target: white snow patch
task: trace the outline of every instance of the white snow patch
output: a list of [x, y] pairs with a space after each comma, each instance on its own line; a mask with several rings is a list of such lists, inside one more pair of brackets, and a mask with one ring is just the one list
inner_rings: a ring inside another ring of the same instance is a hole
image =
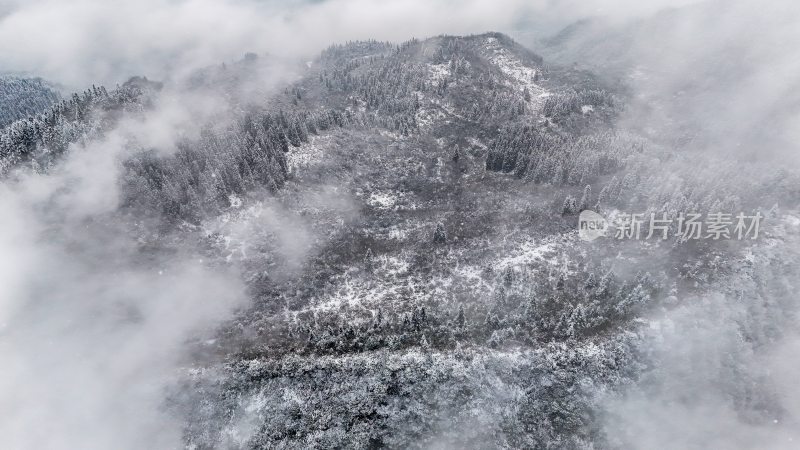
[[399, 283], [395, 281], [387, 282], [386, 278], [398, 280], [407, 276], [410, 264], [403, 259], [395, 256], [380, 256], [375, 259], [375, 273], [385, 280], [374, 285], [365, 284], [357, 280], [345, 279], [335, 292], [318, 304], [308, 309], [328, 311], [338, 309], [344, 306], [366, 308], [376, 305], [381, 305], [400, 297], [401, 289], [406, 288], [413, 290], [415, 284], [410, 280], [406, 280], [406, 283]]
[[429, 97], [421, 93], [417, 93], [420, 100], [420, 107], [415, 117], [419, 128], [423, 130], [430, 128], [436, 120], [443, 120], [449, 124], [448, 115], [464, 121], [469, 121], [466, 117], [458, 113], [453, 105], [436, 97]]
[[230, 194], [229, 197], [229, 202], [232, 208], [239, 208], [242, 206], [243, 202], [240, 197], [239, 197], [235, 194]]
[[439, 109], [435, 109], [427, 106], [421, 106], [416, 115], [416, 119], [418, 127], [422, 130], [430, 128], [436, 120], [443, 119], [446, 117], [445, 112]]
[[390, 276], [396, 277], [406, 275], [410, 266], [408, 262], [403, 259], [393, 256], [387, 256], [379, 258], [384, 271]]
[[464, 285], [471, 287], [475, 289], [479, 289], [490, 293], [493, 289], [493, 285], [485, 281], [482, 275], [483, 271], [479, 266], [469, 266], [460, 266], [454, 270], [454, 278], [460, 279]]
[[[367, 205], [373, 208], [381, 210], [392, 210], [397, 211], [401, 210], [408, 211], [416, 210], [420, 207], [409, 198], [408, 198], [405, 192], [397, 191], [375, 191], [370, 193], [366, 200]], [[364, 195], [360, 192], [355, 195], [359, 196]]]
[[486, 41], [485, 49], [487, 50], [489, 61], [496, 66], [510, 79], [509, 86], [522, 92], [527, 88], [531, 96], [530, 106], [532, 111], [538, 111], [543, 104], [543, 99], [546, 95], [547, 91], [541, 86], [534, 81], [537, 73], [537, 69], [527, 66], [515, 55], [499, 44], [497, 39], [493, 37], [489, 37]]
[[447, 78], [451, 75], [449, 64], [445, 63], [440, 64], [430, 64], [428, 65], [432, 80], [434, 84], [435, 84]]
[[467, 140], [472, 146], [477, 147], [483, 150], [487, 150], [488, 148], [489, 147], [478, 139], [473, 137], [469, 137]]
[[452, 116], [464, 121], [468, 121], [468, 119], [462, 115], [457, 113], [455, 107], [448, 102], [444, 102], [440, 99], [433, 98], [435, 99], [431, 99], [431, 102], [442, 109], [446, 113]]
[[555, 242], [537, 243], [532, 239], [523, 242], [513, 254], [505, 257], [497, 261], [495, 266], [502, 270], [507, 267], [524, 266], [536, 262], [553, 262], [552, 258], [548, 260], [547, 257], [552, 257], [556, 247]]
[[294, 172], [298, 169], [310, 166], [322, 160], [323, 156], [322, 144], [330, 140], [331, 136], [327, 135], [325, 136], [311, 136], [308, 142], [296, 148], [291, 148], [286, 155], [287, 159], [287, 164], [289, 172]]
[[373, 192], [367, 200], [367, 204], [375, 208], [380, 209], [390, 209], [398, 203], [399, 197], [403, 195], [401, 193], [387, 192]]

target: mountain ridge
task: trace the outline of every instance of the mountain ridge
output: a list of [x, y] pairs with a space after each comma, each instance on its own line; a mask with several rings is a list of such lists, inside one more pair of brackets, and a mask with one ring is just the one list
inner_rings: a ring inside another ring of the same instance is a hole
[[[762, 290], [787, 288], [783, 276], [797, 259], [783, 242], [795, 239], [775, 209], [763, 242], [600, 239], [592, 244], [578, 238], [578, 214], [587, 208], [610, 217], [626, 211], [674, 218], [686, 211], [756, 211], [766, 193], [788, 200], [798, 193], [796, 178], [707, 156], [682, 154], [618, 125], [628, 99], [587, 72], [550, 65], [503, 34], [491, 33], [464, 37], [442, 36], [396, 44], [366, 41], [331, 46], [308, 64], [293, 64], [277, 82], [265, 75], [282, 71], [284, 62], [248, 54], [242, 62], [202, 69], [180, 86], [136, 78], [111, 91], [98, 86], [59, 104], [40, 117], [14, 123], [0, 134], [0, 164], [9, 184], [34, 174], [57, 174], [73, 156], [102, 158], [121, 142], [112, 162], [119, 203], [77, 221], [75, 228], [98, 236], [113, 235], [130, 246], [134, 261], [162, 277], [171, 255], [192, 254], [191, 263], [218, 272], [235, 272], [249, 301], [208, 336], [192, 336], [189, 357], [168, 389], [165, 407], [182, 423], [184, 445], [194, 448], [472, 448], [611, 447], [626, 437], [607, 423], [616, 395], [649, 376], [661, 356], [645, 351], [671, 324], [657, 315], [691, 310], [708, 295], [738, 300], [754, 313], [740, 319], [749, 339], [737, 341], [741, 353], [770, 339]], [[69, 178], [52, 197], [34, 206], [59, 222], [65, 212], [49, 205], [80, 185]], [[148, 120], [165, 120], [176, 139], [151, 139]], [[124, 325], [146, 320], [148, 311], [126, 304]], [[99, 251], [64, 235], [73, 255]], [[769, 393], [755, 387], [746, 397], [769, 398]], [[744, 189], [736, 180], [751, 177]]]

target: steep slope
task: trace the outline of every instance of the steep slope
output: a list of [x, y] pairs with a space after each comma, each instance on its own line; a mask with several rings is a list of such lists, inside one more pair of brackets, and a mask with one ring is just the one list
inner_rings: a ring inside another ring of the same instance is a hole
[[0, 129], [14, 121], [41, 113], [59, 100], [59, 96], [52, 87], [40, 79], [23, 78], [14, 76], [0, 76]]
[[[190, 397], [189, 405], [204, 401], [216, 407], [202, 412], [189, 407], [188, 441], [198, 445], [289, 446], [425, 446], [430, 444], [484, 446], [533, 445], [537, 442], [580, 439], [576, 431], [584, 426], [577, 416], [558, 419], [558, 425], [538, 422], [537, 414], [548, 415], [549, 404], [521, 407], [543, 393], [535, 381], [549, 357], [565, 358], [564, 364], [620, 365], [624, 355], [611, 356], [614, 340], [599, 345], [588, 341], [571, 350], [550, 340], [555, 336], [567, 339], [564, 305], [549, 294], [576, 289], [579, 282], [557, 281], [574, 273], [574, 238], [560, 235], [571, 227], [561, 215], [564, 187], [604, 174], [616, 165], [583, 164], [577, 154], [590, 146], [603, 146], [587, 158], [621, 157], [631, 145], [609, 134], [604, 124], [614, 115], [610, 97], [587, 79], [575, 87], [543, 67], [540, 59], [499, 34], [465, 37], [442, 37], [395, 46], [371, 41], [330, 48], [311, 64], [311, 73], [271, 105], [294, 112], [330, 107], [343, 110], [351, 124], [330, 131], [298, 132], [301, 144], [286, 154], [292, 177], [274, 200], [243, 201], [222, 218], [201, 223], [200, 229], [224, 258], [244, 266], [256, 304], [204, 352], [239, 353], [225, 370], [221, 385], [208, 384], [208, 398]], [[563, 180], [542, 169], [549, 186], [544, 188], [493, 171], [514, 171], [517, 166], [506, 153], [544, 151], [519, 142], [519, 134], [532, 133], [554, 148], [542, 166], [570, 161]], [[280, 209], [299, 230], [282, 236], [259, 235], [260, 223]], [[282, 240], [294, 240], [304, 257], [300, 266]], [[572, 390], [573, 376], [560, 372], [557, 390]], [[200, 380], [216, 378], [214, 367], [201, 372]], [[507, 164], [487, 163], [487, 159], [508, 158]], [[574, 392], [575, 402], [588, 402], [581, 392]], [[239, 436], [239, 428], [256, 427]]]
[[[256, 306], [239, 317], [205, 352], [236, 356], [223, 368], [211, 366], [194, 373], [189, 404], [216, 405], [203, 411], [188, 407], [187, 441], [199, 446], [290, 447], [488, 448], [608, 445], [601, 416], [606, 393], [635, 380], [646, 363], [639, 351], [647, 335], [647, 314], [716, 287], [727, 271], [739, 271], [735, 255], [731, 267], [711, 269], [706, 266], [724, 254], [738, 255], [739, 247], [604, 241], [600, 246], [579, 241], [574, 231], [578, 202], [609, 212], [622, 207], [675, 214], [687, 207], [710, 211], [734, 194], [739, 207], [753, 208], [759, 202], [735, 186], [723, 168], [709, 182], [702, 171], [687, 171], [678, 188], [671, 172], [653, 173], [652, 165], [668, 161], [661, 149], [644, 150], [641, 139], [614, 132], [615, 98], [584, 73], [544, 67], [541, 60], [499, 34], [460, 38], [442, 37], [395, 46], [370, 41], [331, 48], [311, 65], [312, 74], [274, 101], [283, 109], [313, 110], [321, 104], [345, 109], [353, 124], [314, 136], [287, 154], [293, 176], [275, 200], [242, 203], [222, 219], [203, 222], [201, 228], [222, 255], [245, 266]], [[301, 228], [287, 235], [258, 237], [259, 224], [277, 209], [276, 201]], [[279, 239], [301, 241], [301, 264]]]
[[[203, 70], [186, 86], [163, 86], [138, 78], [110, 92], [97, 87], [32, 119], [10, 125], [0, 136], [0, 165], [9, 184], [32, 170], [58, 173], [64, 158], [112, 135], [127, 149], [119, 155], [119, 204], [78, 223], [77, 229], [110, 229], [130, 240], [135, 262], [160, 275], [171, 254], [200, 254], [191, 262], [214, 271], [239, 273], [251, 300], [209, 340], [198, 336], [165, 405], [184, 422], [183, 441], [191, 448], [601, 448], [619, 445], [627, 435], [608, 425], [609, 400], [629, 386], [654, 377], [652, 368], [668, 356], [650, 352], [650, 343], [669, 335], [670, 320], [658, 316], [678, 309], [691, 320], [694, 305], [709, 297], [738, 300], [751, 314], [740, 316], [733, 332], [748, 336], [731, 344], [741, 355], [773, 338], [768, 324], [777, 316], [789, 318], [797, 305], [788, 300], [767, 304], [765, 298], [784, 298], [794, 284], [796, 212], [773, 209], [761, 241], [579, 240], [576, 214], [589, 207], [609, 217], [627, 212], [664, 214], [673, 219], [685, 211], [751, 211], [763, 206], [764, 198], [786, 202], [800, 194], [797, 175], [702, 155], [686, 155], [617, 128], [625, 99], [585, 72], [552, 66], [500, 33], [462, 37], [442, 36], [397, 45], [371, 41], [335, 45], [276, 84], [252, 55], [234, 65]], [[170, 102], [184, 102], [200, 117], [175, 142], [129, 132], [147, 119], [171, 120]], [[756, 422], [771, 420], [769, 384], [754, 384], [742, 393], [732, 382], [719, 388]], [[35, 206], [58, 217], [57, 197]], [[142, 314], [133, 304], [121, 323], [136, 323]], [[731, 361], [732, 372], [752, 362], [743, 356]], [[205, 115], [196, 97], [216, 99]], [[678, 324], [696, 332], [689, 319]], [[74, 247], [73, 234], [61, 238]]]

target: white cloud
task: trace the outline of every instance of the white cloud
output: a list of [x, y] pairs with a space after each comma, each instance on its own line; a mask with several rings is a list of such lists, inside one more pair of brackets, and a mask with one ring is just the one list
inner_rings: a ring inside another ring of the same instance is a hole
[[628, 17], [654, 10], [671, 2], [635, 2], [623, 1], [471, 0], [333, 0], [318, 2], [268, 2], [252, 0], [148, 0], [117, 2], [98, 0], [33, 0], [6, 2], [7, 15], [0, 17], [0, 67], [7, 70], [31, 72], [76, 87], [94, 83], [114, 84], [132, 75], [143, 75], [159, 79], [183, 74], [197, 67], [237, 59], [246, 51], [266, 52], [279, 55], [313, 55], [331, 43], [359, 39], [403, 41], [413, 37], [422, 38], [443, 33], [458, 34], [479, 33], [487, 31], [511, 31], [532, 21], [564, 23], [588, 15], [601, 14]]
[[192, 249], [173, 242], [171, 252], [158, 253], [141, 244], [154, 239], [136, 218], [118, 214], [120, 161], [141, 145], [154, 145], [169, 150], [180, 136], [194, 134], [206, 108], [186, 97], [179, 101], [169, 92], [148, 116], [123, 118], [118, 127], [101, 139], [70, 147], [63, 161], [46, 174], [32, 173], [17, 174], [0, 185], [0, 329], [0, 441], [5, 448], [92, 449], [123, 448], [180, 448], [180, 427], [164, 410], [165, 390], [184, 360], [187, 340], [213, 335], [214, 326], [231, 316], [235, 309], [246, 304], [243, 284], [236, 274], [220, 268], [206, 267]]

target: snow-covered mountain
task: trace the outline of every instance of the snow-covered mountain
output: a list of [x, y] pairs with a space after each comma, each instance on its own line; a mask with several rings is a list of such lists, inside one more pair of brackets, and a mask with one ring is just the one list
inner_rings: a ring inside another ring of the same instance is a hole
[[59, 100], [59, 95], [54, 89], [41, 79], [37, 78], [25, 78], [16, 76], [0, 75], [0, 129], [14, 121], [38, 114], [49, 108], [54, 103]]
[[[63, 279], [64, 305], [91, 312], [92, 326], [118, 337], [123, 357], [166, 353], [178, 362], [160, 370], [140, 386], [157, 386], [159, 405], [180, 428], [180, 442], [189, 448], [595, 448], [643, 447], [648, 432], [634, 403], [692, 406], [697, 390], [708, 390], [726, 414], [746, 416], [752, 428], [768, 427], [778, 416], [792, 424], [791, 405], [775, 397], [775, 382], [752, 368], [760, 362], [754, 351], [780, 339], [778, 330], [792, 321], [798, 307], [789, 294], [797, 287], [798, 173], [728, 160], [716, 154], [686, 153], [620, 124], [631, 95], [585, 71], [552, 64], [499, 32], [468, 36], [442, 36], [396, 44], [364, 40], [330, 47], [312, 61], [300, 63], [251, 54], [235, 64], [206, 68], [185, 81], [164, 84], [137, 77], [114, 89], [94, 87], [39, 114], [10, 124], [0, 132], [0, 164], [10, 204], [24, 204], [34, 241], [49, 235], [61, 261], [66, 253], [80, 275], [81, 290]], [[681, 214], [689, 212], [760, 213], [766, 217], [759, 240], [579, 239], [577, 214], [589, 208], [609, 218], [631, 212], [671, 219], [674, 233]], [[246, 300], [222, 311], [206, 307], [236, 289], [213, 289], [205, 283], [222, 273], [237, 281]], [[199, 325], [220, 318], [210, 334], [179, 323], [196, 308], [205, 312]], [[24, 342], [26, 328], [11, 321], [7, 335]], [[56, 370], [73, 375], [75, 361], [56, 360]], [[134, 293], [141, 284], [153, 286], [142, 303]], [[123, 290], [92, 280], [122, 278]], [[33, 282], [20, 288], [20, 299], [42, 287]], [[672, 350], [707, 338], [716, 344]], [[82, 341], [59, 344], [73, 352]]]

